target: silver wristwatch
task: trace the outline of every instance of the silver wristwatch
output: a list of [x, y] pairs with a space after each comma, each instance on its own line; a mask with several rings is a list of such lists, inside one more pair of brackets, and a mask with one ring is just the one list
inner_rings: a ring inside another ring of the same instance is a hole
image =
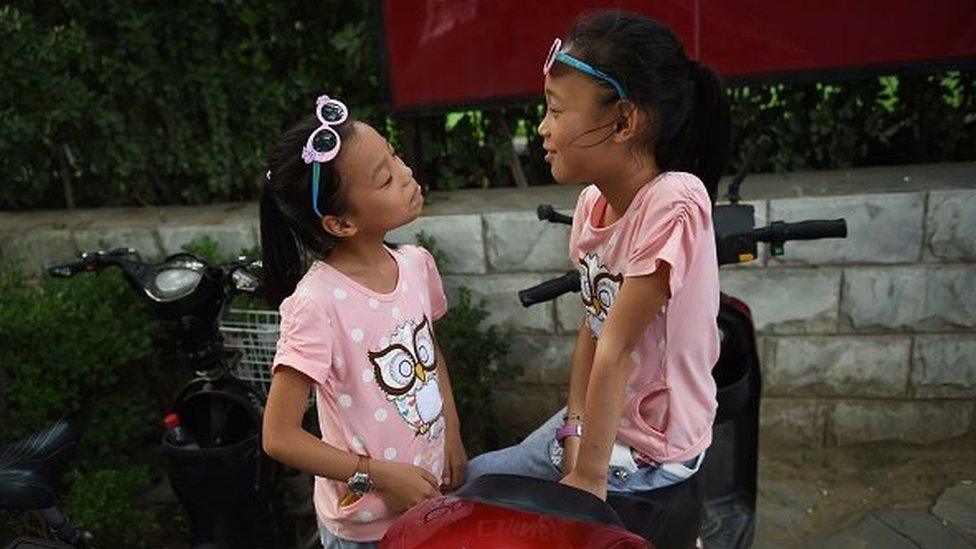
[[347, 487], [350, 492], [361, 495], [367, 493], [372, 489], [373, 483], [369, 475], [369, 458], [360, 456], [356, 469], [353, 475], [347, 479]]

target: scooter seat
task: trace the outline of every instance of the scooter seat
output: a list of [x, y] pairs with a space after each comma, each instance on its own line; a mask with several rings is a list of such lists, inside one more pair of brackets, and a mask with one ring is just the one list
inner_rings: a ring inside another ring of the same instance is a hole
[[64, 471], [73, 456], [77, 441], [77, 434], [67, 421], [63, 420], [27, 438], [0, 448], [0, 508], [19, 510], [46, 509], [55, 505]]
[[460, 498], [538, 514], [563, 517], [578, 520], [616, 526], [624, 526], [619, 517], [605, 502], [587, 492], [553, 482], [535, 478], [504, 474], [487, 474], [477, 478], [463, 487], [455, 494]]

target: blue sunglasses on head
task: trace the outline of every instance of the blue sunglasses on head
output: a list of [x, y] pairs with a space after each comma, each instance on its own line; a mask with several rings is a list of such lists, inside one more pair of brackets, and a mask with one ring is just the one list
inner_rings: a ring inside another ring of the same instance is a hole
[[562, 51], [561, 52], [562, 43], [561, 39], [556, 38], [551, 48], [543, 67], [543, 74], [548, 75], [554, 63], [558, 61], [605, 82], [611, 85], [621, 99], [627, 99], [628, 96], [623, 86], [615, 79], [606, 73], [595, 68], [585, 62]]

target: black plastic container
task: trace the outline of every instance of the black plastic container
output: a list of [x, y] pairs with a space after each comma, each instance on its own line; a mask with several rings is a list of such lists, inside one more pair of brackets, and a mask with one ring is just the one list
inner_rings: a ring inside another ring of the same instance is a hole
[[200, 448], [189, 448], [176, 445], [168, 435], [163, 438], [164, 450], [168, 458], [169, 479], [174, 491], [189, 515], [194, 545], [224, 548], [274, 547], [273, 511], [270, 506], [273, 464], [263, 453], [261, 445], [261, 408], [250, 389], [235, 380], [193, 382], [183, 390], [172, 408], [181, 418], [181, 425], [194, 437]]

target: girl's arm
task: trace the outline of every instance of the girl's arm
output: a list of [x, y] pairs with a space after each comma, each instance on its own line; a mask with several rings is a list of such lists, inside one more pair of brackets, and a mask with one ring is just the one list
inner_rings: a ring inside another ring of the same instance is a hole
[[279, 367], [275, 371], [267, 400], [263, 422], [263, 448], [268, 455], [289, 466], [323, 477], [343, 482], [354, 474], [359, 457], [355, 454], [338, 449], [324, 442], [307, 431], [301, 425], [313, 382], [309, 377], [290, 367]]
[[444, 486], [450, 489], [458, 488], [463, 482], [467, 463], [467, 456], [460, 433], [460, 423], [446, 362], [439, 345], [435, 340], [438, 382], [442, 398], [446, 429], [445, 436], [445, 461], [442, 481]]
[[669, 267], [662, 261], [658, 270], [647, 276], [626, 278], [605, 322], [595, 350], [589, 382], [585, 392], [584, 425], [576, 467], [561, 482], [590, 492], [602, 498], [606, 499], [607, 469], [622, 411], [626, 381], [632, 367], [629, 354], [635, 348], [653, 317], [669, 299]]
[[[280, 367], [275, 370], [264, 413], [262, 439], [265, 452], [282, 463], [318, 476], [344, 482], [355, 473], [359, 458], [357, 454], [341, 450], [324, 442], [302, 428], [302, 420], [313, 382], [309, 377], [290, 367]], [[395, 510], [404, 510], [422, 501], [439, 495], [438, 488], [439, 482], [430, 472], [412, 465], [379, 459], [369, 461], [369, 473], [376, 489], [382, 491]]]
[[[569, 419], [565, 423], [572, 424], [580, 424], [584, 412], [586, 393], [596, 348], [596, 341], [593, 337], [584, 313], [582, 322], [574, 349], [571, 363], [570, 384], [566, 414]], [[573, 470], [577, 457], [580, 443], [580, 439], [576, 437], [569, 437], [563, 440], [564, 450], [563, 471], [567, 474]]]

